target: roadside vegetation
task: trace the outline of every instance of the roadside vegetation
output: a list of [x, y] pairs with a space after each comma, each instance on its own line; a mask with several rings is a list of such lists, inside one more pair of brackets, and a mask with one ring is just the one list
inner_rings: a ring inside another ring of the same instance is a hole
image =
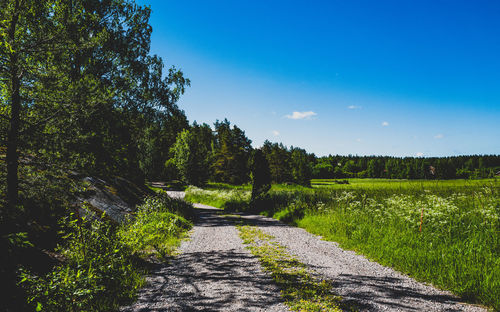
[[72, 214], [60, 222], [64, 230], [63, 240], [56, 249], [62, 261], [46, 274], [38, 274], [25, 268], [21, 268], [19, 285], [26, 291], [28, 304], [36, 311], [111, 311], [134, 299], [138, 288], [144, 285], [144, 276], [147, 272], [146, 261], [153, 257], [164, 260], [172, 255], [187, 231], [191, 226], [191, 222], [183, 218], [191, 216], [191, 205], [179, 200], [168, 198], [165, 193], [154, 197], [149, 197], [137, 208], [137, 212], [126, 222], [121, 225], [112, 224], [103, 217], [96, 217], [87, 210], [87, 216], [81, 217]]
[[337, 296], [333, 291], [333, 286], [328, 281], [320, 280], [309, 273], [305, 265], [297, 259], [286, 252], [286, 248], [273, 241], [273, 237], [264, 233], [255, 226], [241, 225], [238, 226], [239, 234], [243, 241], [248, 247], [253, 255], [258, 258], [265, 271], [268, 272], [281, 290], [281, 294], [285, 301], [292, 311], [344, 311], [341, 308], [341, 297]]
[[[418, 279], [452, 291], [465, 299], [500, 309], [500, 195], [500, 181], [493, 179], [476, 181], [461, 180], [449, 181], [429, 181], [349, 180], [349, 184], [338, 184], [331, 180], [322, 180], [322, 186], [310, 188], [294, 186], [273, 186], [270, 192], [268, 205], [261, 207], [261, 213], [303, 228], [328, 240], [339, 242], [341, 247], [354, 250], [385, 265], [391, 266]], [[187, 189], [187, 199], [193, 193], [200, 202], [209, 202], [216, 198], [220, 203], [225, 198], [231, 205], [222, 203], [219, 207], [229, 208], [237, 207], [241, 210], [250, 209], [248, 197], [237, 193], [248, 194], [247, 187], [215, 190], [212, 184], [212, 189], [205, 191], [194, 188]]]

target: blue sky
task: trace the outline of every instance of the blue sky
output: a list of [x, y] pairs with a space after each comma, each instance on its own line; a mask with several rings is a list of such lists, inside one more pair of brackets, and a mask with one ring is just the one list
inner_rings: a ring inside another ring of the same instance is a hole
[[496, 1], [198, 1], [166, 1], [138, 0], [139, 5], [151, 5], [152, 53], [160, 55], [168, 66], [177, 65], [191, 81], [191, 85], [179, 103], [190, 121], [211, 123], [226, 118], [243, 129], [256, 148], [266, 140], [301, 147], [320, 156], [331, 154], [414, 156], [442, 156], [472, 154], [500, 154], [500, 2]]

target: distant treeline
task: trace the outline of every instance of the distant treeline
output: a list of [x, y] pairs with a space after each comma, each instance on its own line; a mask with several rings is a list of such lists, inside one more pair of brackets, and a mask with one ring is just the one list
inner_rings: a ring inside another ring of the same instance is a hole
[[[363, 156], [330, 156], [318, 157], [301, 148], [284, 146], [283, 144], [266, 141], [261, 148], [269, 166], [272, 182], [277, 183], [295, 183], [309, 186], [311, 178], [379, 178], [402, 179], [432, 179], [481, 178], [494, 177], [500, 170], [500, 156], [492, 155], [480, 155], [431, 158], [413, 157]], [[199, 125], [195, 124], [178, 135], [177, 140], [170, 151], [171, 159], [167, 161], [164, 179], [179, 179], [191, 184], [203, 184], [206, 180], [236, 184], [241, 184], [251, 181], [250, 170], [252, 159], [252, 151], [251, 142], [242, 130], [236, 126], [232, 126], [227, 119], [222, 122], [217, 121], [214, 125], [215, 132], [208, 124]]]
[[313, 178], [345, 178], [349, 177], [366, 178], [416, 179], [445, 179], [468, 178], [482, 178], [493, 177], [496, 173], [500, 171], [500, 156], [490, 155], [482, 155], [425, 158], [419, 157], [404, 157], [370, 156], [331, 156], [316, 158], [313, 167]]
[[311, 178], [380, 178], [403, 179], [445, 179], [468, 178], [483, 178], [492, 177], [500, 171], [500, 156], [494, 155], [481, 155], [425, 158], [421, 157], [358, 156], [347, 155], [349, 156], [331, 155], [317, 158], [314, 154], [307, 154], [304, 150], [292, 147], [288, 148], [282, 144], [266, 141], [262, 149], [268, 160], [273, 181], [279, 183], [290, 181], [298, 182], [294, 173], [294, 155], [300, 153], [304, 154], [307, 170], [303, 168], [302, 172], [308, 172]]

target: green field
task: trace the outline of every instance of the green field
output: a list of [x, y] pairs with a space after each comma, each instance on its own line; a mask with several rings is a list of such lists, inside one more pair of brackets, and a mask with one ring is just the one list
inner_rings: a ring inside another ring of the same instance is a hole
[[[273, 185], [268, 198], [258, 212], [304, 228], [329, 240], [339, 242], [342, 247], [359, 252], [374, 260], [408, 274], [419, 280], [429, 282], [441, 288], [450, 290], [466, 299], [500, 309], [500, 184], [498, 179], [478, 180], [440, 180], [416, 181], [376, 179], [348, 179], [349, 184], [338, 184], [333, 180], [311, 180], [312, 188], [293, 185]], [[250, 186], [237, 187], [212, 183], [207, 189], [190, 188], [186, 191], [188, 200], [210, 204], [229, 210], [248, 210], [250, 197]]]
[[[366, 179], [352, 178], [350, 179], [312, 179], [311, 182], [312, 187], [319, 188], [325, 187], [344, 188], [360, 188], [365, 189], [369, 188], [380, 189], [399, 189], [406, 188], [413, 189], [422, 188], [427, 189], [452, 188], [462, 188], [482, 186], [490, 184], [500, 186], [500, 178], [484, 179], [470, 180], [466, 179], [450, 180], [413, 180], [391, 179]], [[339, 184], [334, 181], [344, 181], [348, 181], [349, 184]]]

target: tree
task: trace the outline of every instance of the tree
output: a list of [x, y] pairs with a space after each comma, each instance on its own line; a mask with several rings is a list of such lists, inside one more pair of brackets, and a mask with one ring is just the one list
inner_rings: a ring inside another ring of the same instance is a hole
[[298, 148], [292, 148], [291, 156], [292, 172], [293, 177], [295, 182], [301, 185], [306, 186], [310, 186], [310, 181], [312, 173], [312, 169], [311, 165], [308, 160], [307, 153], [305, 150]]
[[291, 154], [287, 147], [280, 143], [272, 143], [266, 140], [263, 145], [262, 150], [269, 164], [271, 174], [271, 178], [274, 183], [278, 183], [289, 182], [293, 180], [291, 173], [291, 167], [290, 158]]
[[235, 125], [231, 128], [230, 123], [226, 118], [223, 122], [216, 121], [215, 126], [216, 133], [214, 146], [215, 151], [213, 167], [214, 171], [214, 177], [216, 181], [234, 184], [241, 184], [247, 182], [249, 179], [249, 161], [251, 150], [252, 152], [251, 141], [245, 135], [244, 131], [239, 128]]
[[251, 197], [253, 201], [260, 197], [264, 196], [268, 192], [271, 187], [271, 179], [269, 167], [267, 160], [260, 149], [258, 149], [253, 152], [251, 171], [252, 179], [252, 193]]
[[183, 181], [189, 184], [196, 185], [202, 185], [207, 181], [209, 174], [208, 151], [203, 143], [193, 130], [188, 130], [187, 129], [179, 133], [176, 141], [171, 150], [175, 164]]

